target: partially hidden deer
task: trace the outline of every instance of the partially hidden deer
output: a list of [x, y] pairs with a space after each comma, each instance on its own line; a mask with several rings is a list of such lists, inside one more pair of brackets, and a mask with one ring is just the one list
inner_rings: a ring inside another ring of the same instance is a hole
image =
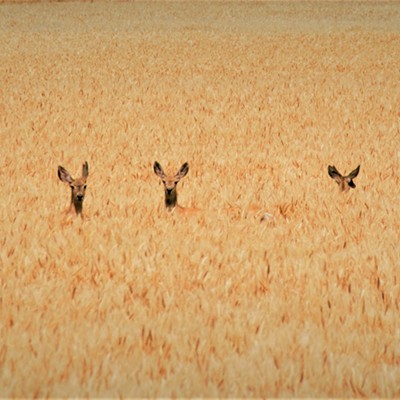
[[[186, 176], [189, 170], [189, 166], [187, 162], [184, 163], [175, 175], [167, 175], [164, 171], [161, 165], [155, 160], [153, 167], [155, 174], [160, 178], [163, 183], [164, 187], [164, 194], [165, 198], [164, 200], [165, 206], [168, 211], [176, 210], [191, 213], [195, 213], [201, 210], [197, 208], [190, 208], [182, 207], [178, 202], [177, 190], [177, 186], [180, 180]], [[261, 221], [266, 221], [274, 218], [271, 214], [265, 213], [261, 219]], [[228, 207], [221, 210], [230, 212], [237, 209], [237, 207]]]
[[177, 185], [181, 179], [185, 177], [189, 170], [189, 164], [186, 162], [183, 164], [175, 175], [167, 175], [164, 171], [162, 167], [159, 162], [155, 161], [153, 167], [155, 173], [161, 180], [164, 186], [165, 206], [168, 211], [173, 211], [175, 208], [179, 211], [194, 211], [198, 209], [184, 208], [178, 204]]
[[335, 166], [330, 166], [329, 164], [328, 169], [328, 173], [330, 177], [336, 181], [339, 186], [339, 190], [342, 192], [347, 192], [352, 188], [354, 189], [356, 186], [354, 182], [353, 181], [354, 177], [355, 179], [359, 173], [360, 167], [360, 165], [349, 174], [345, 176], [344, 176], [337, 170]]
[[82, 177], [75, 179], [73, 179], [70, 173], [62, 166], [58, 166], [58, 174], [59, 178], [62, 182], [66, 183], [70, 186], [71, 190], [71, 202], [69, 207], [68, 212], [74, 213], [82, 217], [82, 213], [83, 201], [85, 196], [87, 177], [88, 179], [89, 170], [87, 161], [85, 161], [82, 166]]

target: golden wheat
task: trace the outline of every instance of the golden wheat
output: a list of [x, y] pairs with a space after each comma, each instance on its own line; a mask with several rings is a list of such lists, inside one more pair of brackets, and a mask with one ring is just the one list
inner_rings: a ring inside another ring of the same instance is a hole
[[[0, 157], [2, 186], [0, 200], [0, 333], [0, 395], [4, 397], [323, 397], [400, 397], [400, 347], [398, 318], [400, 309], [399, 121], [400, 115], [400, 7], [398, 3], [305, 2], [227, 3], [170, 3], [148, 2], [48, 3], [0, 4]], [[171, 172], [188, 160], [191, 169], [179, 186], [179, 203], [186, 207], [199, 207], [203, 211], [189, 216], [164, 211], [163, 189], [152, 168], [155, 159]], [[57, 178], [57, 165], [66, 165], [73, 176], [79, 176], [84, 160], [90, 165], [84, 208], [85, 219], [64, 217], [70, 201], [70, 190]], [[361, 163], [356, 189], [343, 196], [327, 173], [329, 163], [346, 172]], [[259, 223], [265, 212], [271, 213], [275, 219]]]

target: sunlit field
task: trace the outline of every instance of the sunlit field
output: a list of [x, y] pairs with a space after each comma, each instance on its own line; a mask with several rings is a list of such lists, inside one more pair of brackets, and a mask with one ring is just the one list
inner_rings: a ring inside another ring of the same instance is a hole
[[[0, 339], [0, 397], [400, 397], [400, 178], [400, 2], [292, 2], [34, 2], [0, 4]], [[163, 185], [152, 169], [155, 160], [172, 176], [188, 161], [189, 172], [178, 184], [178, 203], [191, 212], [165, 211]], [[86, 160], [89, 168], [82, 218], [66, 213], [71, 201], [71, 189], [57, 177], [59, 164], [79, 179]], [[355, 188], [344, 194], [328, 173], [328, 164], [346, 174], [361, 165]]]

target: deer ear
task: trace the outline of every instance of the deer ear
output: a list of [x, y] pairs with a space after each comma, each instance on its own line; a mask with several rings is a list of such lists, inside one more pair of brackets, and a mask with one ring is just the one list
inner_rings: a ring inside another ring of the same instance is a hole
[[89, 171], [88, 164], [86, 160], [82, 167], [82, 177], [86, 179], [88, 177]]
[[155, 174], [162, 179], [166, 178], [165, 177], [165, 174], [162, 167], [161, 166], [157, 161], [155, 161], [153, 167]]
[[73, 180], [70, 174], [66, 169], [61, 166], [58, 166], [58, 173], [59, 179], [63, 182], [70, 184], [74, 181]]
[[187, 162], [185, 162], [181, 167], [176, 175], [176, 178], [181, 179], [186, 176], [189, 170], [189, 166]]
[[351, 172], [348, 176], [348, 178], [353, 179], [359, 174], [360, 166], [360, 164], [358, 167]]
[[339, 183], [342, 176], [336, 168], [335, 166], [328, 166], [328, 172], [329, 176], [337, 182]]
[[354, 189], [355, 187], [356, 189], [356, 186], [354, 182], [352, 181], [354, 180], [349, 180], [348, 182], [348, 186]]

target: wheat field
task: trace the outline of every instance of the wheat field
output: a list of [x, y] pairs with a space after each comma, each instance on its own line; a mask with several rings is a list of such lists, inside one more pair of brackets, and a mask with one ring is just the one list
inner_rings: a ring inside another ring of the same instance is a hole
[[[400, 179], [400, 3], [396, 2], [102, 2], [9, 2], [0, 4], [0, 174], [2, 183], [0, 201], [0, 397], [400, 397]], [[152, 169], [156, 160], [172, 175], [187, 161], [190, 173], [178, 184], [179, 204], [199, 210], [192, 213], [166, 212], [162, 184]], [[90, 165], [82, 219], [64, 214], [70, 203], [70, 188], [57, 178], [58, 164], [79, 178], [84, 160]], [[355, 189], [344, 195], [328, 174], [328, 164], [346, 174], [361, 164]], [[274, 218], [259, 222], [265, 212]]]

